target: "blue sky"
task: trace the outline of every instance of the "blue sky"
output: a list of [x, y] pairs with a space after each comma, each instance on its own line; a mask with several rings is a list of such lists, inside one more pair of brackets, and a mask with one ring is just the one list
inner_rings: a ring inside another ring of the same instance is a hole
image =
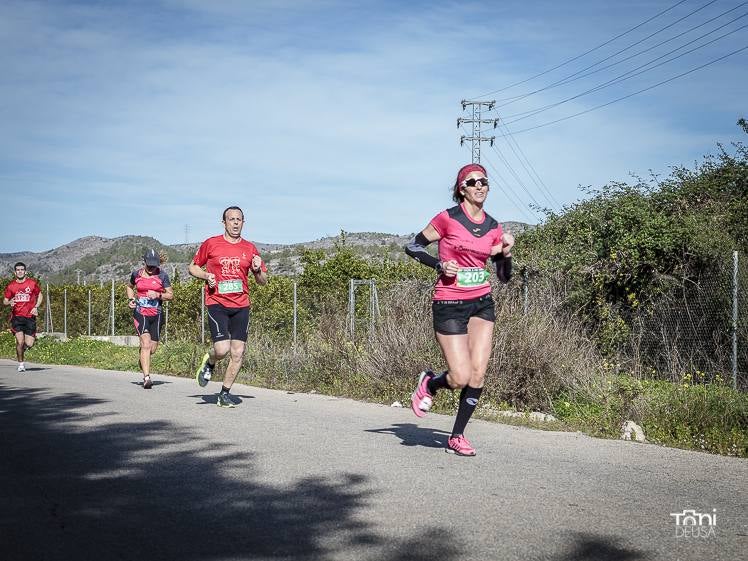
[[[483, 116], [503, 118], [494, 147], [482, 145], [482, 159], [494, 184], [485, 208], [500, 221], [538, 222], [543, 218], [532, 205], [560, 208], [584, 197], [578, 186], [632, 180], [631, 175], [668, 174], [671, 165], [691, 165], [722, 143], [746, 140], [735, 121], [746, 114], [748, 49], [630, 99], [548, 126], [522, 131], [596, 107], [688, 71], [748, 45], [748, 3], [686, 1], [609, 44], [533, 80], [508, 88], [604, 43], [674, 5], [676, 1], [339, 2], [335, 0], [257, 2], [236, 0], [64, 1], [3, 0], [0, 7], [0, 181], [5, 217], [0, 228], [0, 252], [47, 250], [83, 236], [151, 235], [166, 243], [195, 242], [221, 232], [221, 209], [235, 203], [245, 208], [247, 239], [283, 243], [309, 241], [344, 230], [407, 233], [422, 229], [434, 214], [451, 205], [449, 190], [459, 166], [471, 160], [470, 146], [461, 146], [457, 117], [471, 117], [459, 104], [462, 99], [496, 100], [499, 107]], [[652, 70], [581, 97], [576, 96], [648, 63], [657, 64], [729, 32], [725, 37]], [[513, 122], [524, 113], [575, 98], [535, 115]], [[575, 80], [544, 89], [587, 67]], [[714, 30], [689, 46], [682, 45]]]

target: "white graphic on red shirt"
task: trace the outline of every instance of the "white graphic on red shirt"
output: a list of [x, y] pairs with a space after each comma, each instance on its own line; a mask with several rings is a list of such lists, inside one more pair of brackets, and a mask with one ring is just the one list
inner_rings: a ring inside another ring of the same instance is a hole
[[224, 278], [235, 278], [240, 277], [241, 273], [241, 259], [238, 257], [224, 257], [219, 260], [221, 267], [221, 276]]
[[15, 298], [15, 302], [19, 303], [22, 302], [29, 302], [31, 299], [30, 291], [31, 293], [31, 288], [27, 286], [24, 290], [23, 292], [17, 292]]

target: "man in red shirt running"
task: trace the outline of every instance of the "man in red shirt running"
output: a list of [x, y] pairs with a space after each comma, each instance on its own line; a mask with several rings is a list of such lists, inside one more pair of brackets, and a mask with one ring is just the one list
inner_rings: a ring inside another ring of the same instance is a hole
[[25, 350], [33, 346], [36, 336], [36, 319], [42, 299], [42, 295], [39, 285], [34, 279], [26, 277], [26, 264], [19, 262], [14, 265], [15, 279], [9, 283], [4, 292], [3, 304], [11, 307], [11, 330], [16, 336], [16, 351], [18, 363], [18, 372], [25, 372], [24, 356]]
[[244, 219], [243, 211], [238, 206], [230, 206], [223, 213], [224, 234], [209, 238], [201, 244], [189, 267], [189, 272], [192, 276], [205, 281], [205, 300], [213, 345], [204, 356], [196, 374], [196, 379], [201, 387], [206, 386], [212, 375], [217, 361], [230, 354], [230, 360], [225, 373], [222, 389], [218, 396], [217, 405], [221, 407], [234, 407], [237, 403], [229, 393], [240, 369], [246, 346], [250, 307], [248, 276], [251, 270], [257, 283], [263, 285], [267, 283], [267, 270], [254, 244], [241, 238]]

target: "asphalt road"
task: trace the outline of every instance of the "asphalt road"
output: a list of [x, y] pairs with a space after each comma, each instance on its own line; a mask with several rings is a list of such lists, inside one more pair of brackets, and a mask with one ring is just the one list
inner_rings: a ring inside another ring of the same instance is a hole
[[[142, 390], [139, 374], [36, 364], [20, 375], [12, 361], [0, 360], [0, 560], [274, 560], [283, 559], [392, 561], [511, 560], [745, 560], [748, 549], [748, 461], [627, 442], [595, 439], [576, 433], [548, 432], [472, 420], [466, 432], [479, 451], [475, 458], [461, 458], [442, 451], [453, 418], [432, 414], [419, 421], [407, 410], [316, 395], [290, 393], [236, 385], [233, 393], [243, 401], [235, 410], [216, 407], [217, 382], [202, 390], [194, 380], [156, 375], [153, 390]], [[672, 514], [688, 510], [716, 516], [705, 537], [687, 537]]]

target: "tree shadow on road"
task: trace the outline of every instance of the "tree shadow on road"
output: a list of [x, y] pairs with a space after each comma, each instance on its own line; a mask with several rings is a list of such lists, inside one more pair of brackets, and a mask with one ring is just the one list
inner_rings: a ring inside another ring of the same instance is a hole
[[0, 546], [4, 560], [123, 560], [298, 559], [364, 559], [392, 561], [437, 559], [449, 561], [458, 558], [457, 537], [448, 529], [431, 526], [399, 539], [389, 539], [361, 516], [375, 491], [368, 490], [365, 476], [353, 473], [303, 478], [293, 482], [270, 485], [258, 482], [254, 454], [240, 449], [230, 442], [218, 443], [200, 438], [189, 429], [169, 423], [112, 423], [104, 401], [73, 393], [61, 395], [38, 389], [10, 389], [0, 384]]
[[396, 435], [401, 441], [401, 445], [410, 446], [421, 446], [435, 448], [444, 448], [446, 445], [446, 440], [451, 433], [447, 432], [419, 426], [413, 423], [394, 423], [391, 427], [376, 429], [367, 429], [366, 432]]
[[574, 538], [567, 551], [560, 555], [552, 558], [551, 561], [634, 561], [650, 559], [650, 554], [645, 551], [625, 547], [621, 545], [619, 540], [589, 533], [575, 533]]

